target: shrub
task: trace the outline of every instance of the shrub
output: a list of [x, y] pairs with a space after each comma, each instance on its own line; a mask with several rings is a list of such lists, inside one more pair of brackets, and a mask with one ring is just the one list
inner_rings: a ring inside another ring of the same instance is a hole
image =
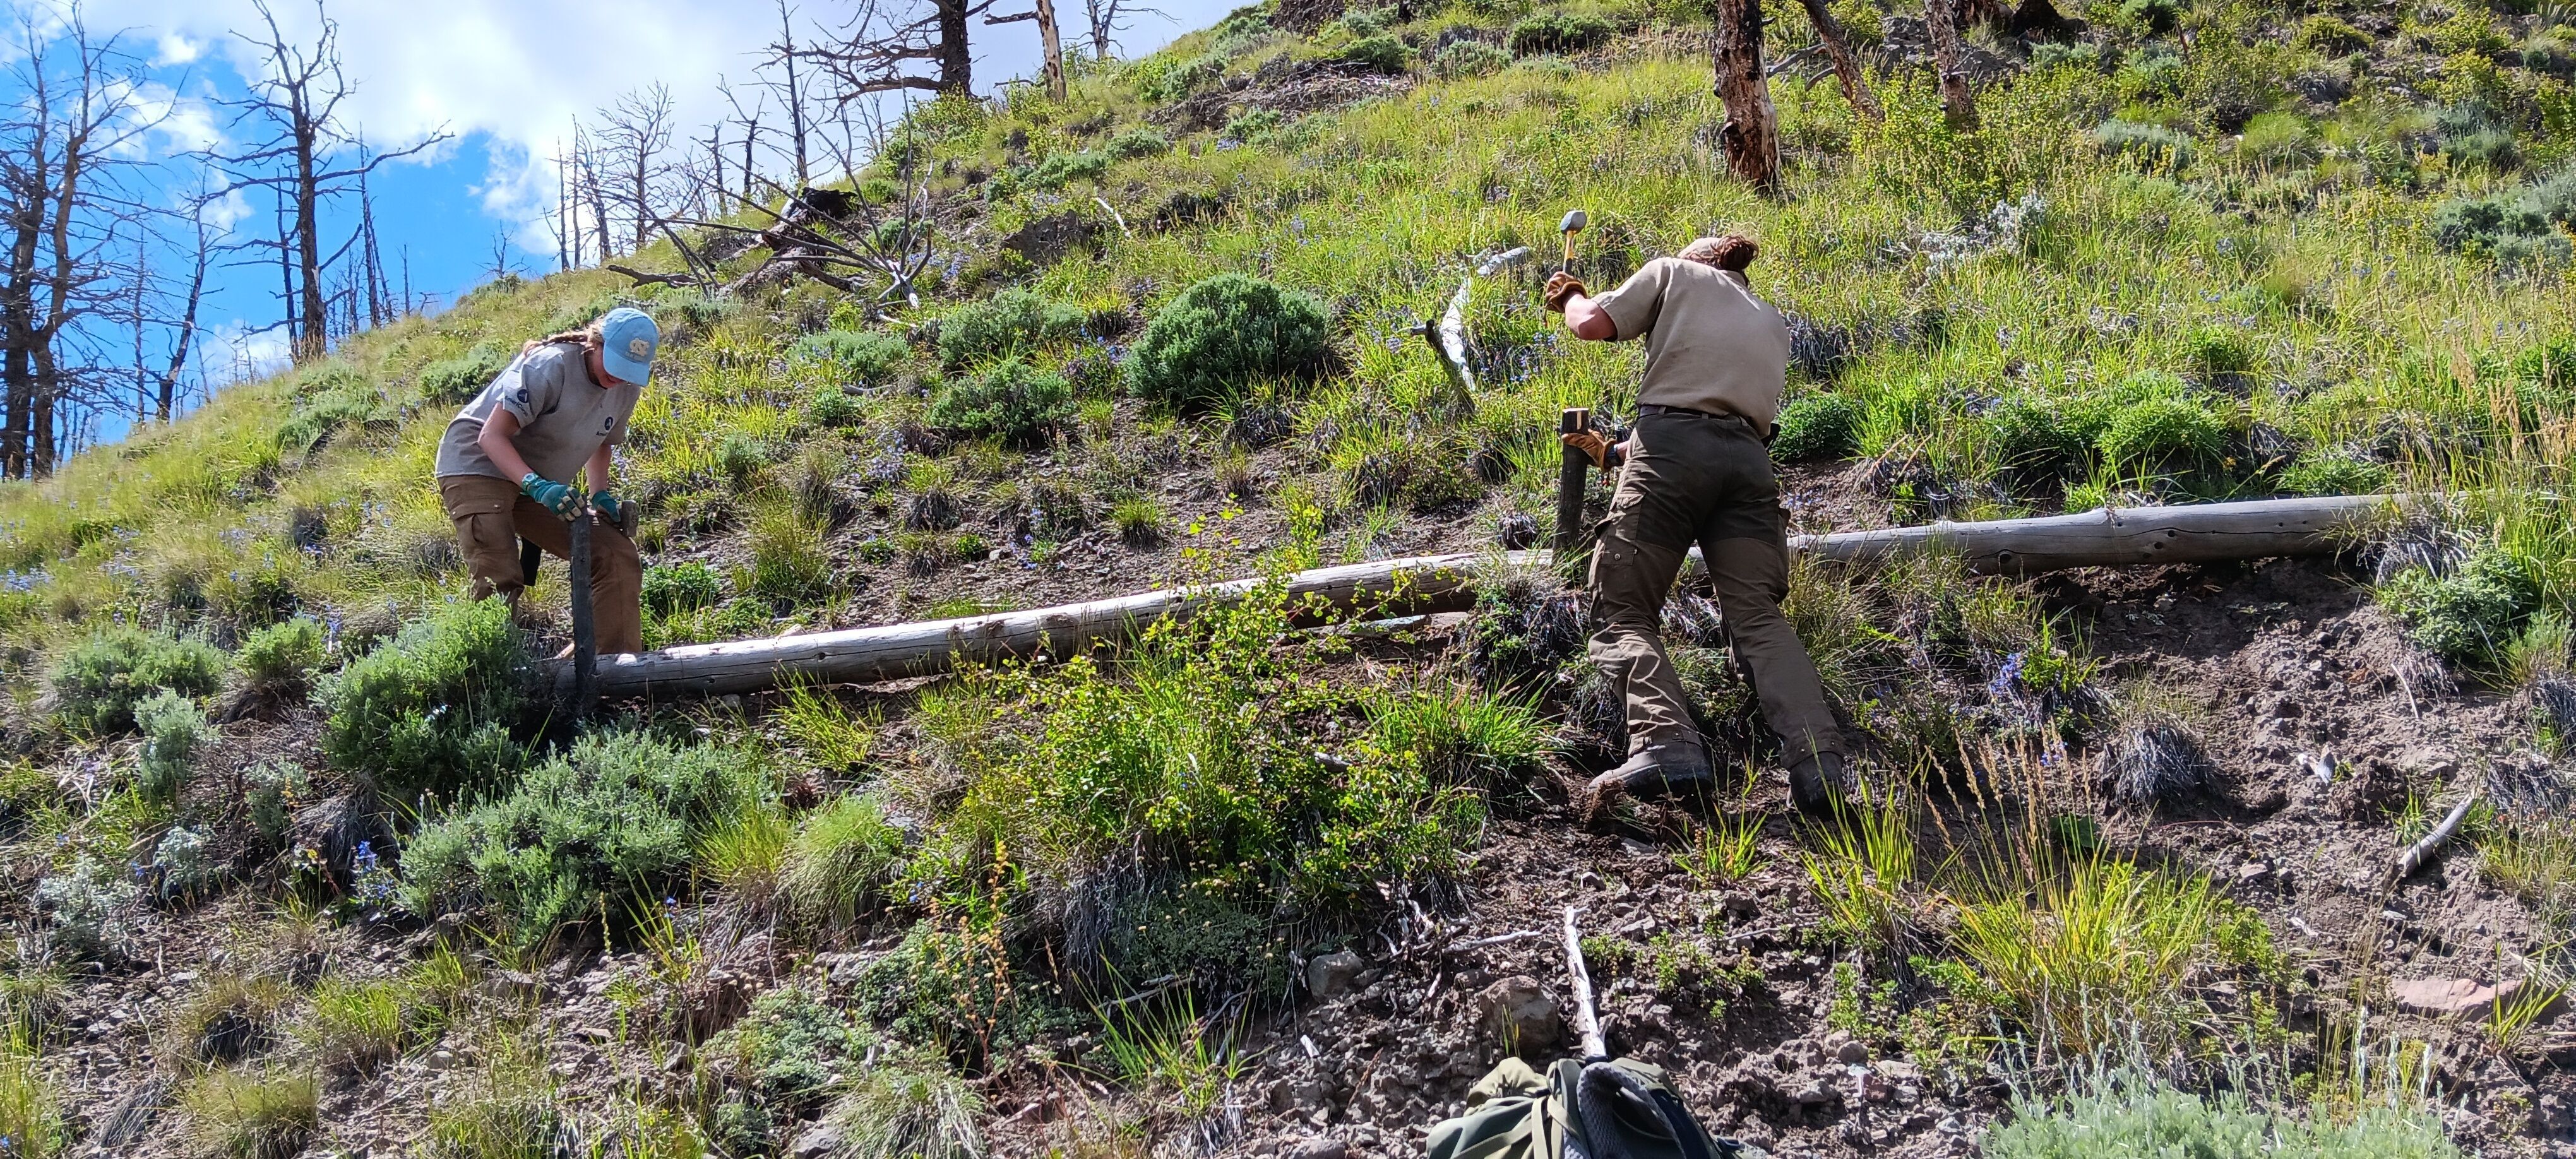
[[134, 718], [144, 741], [138, 760], [137, 786], [147, 799], [164, 805], [176, 802], [186, 788], [197, 752], [214, 734], [203, 712], [192, 699], [165, 688], [135, 707]]
[[2571, 244], [2552, 227], [2549, 217], [2527, 197], [2511, 194], [2497, 196], [2448, 200], [2436, 208], [2432, 223], [2435, 244], [2445, 251], [2484, 258], [2509, 267], [2563, 265], [2571, 259]]
[[2178, 25], [2182, 10], [2180, 0], [2123, 0], [2116, 14], [2120, 23], [2144, 33], [2159, 36], [2171, 33]]
[[789, 359], [806, 364], [828, 366], [841, 372], [847, 382], [865, 385], [887, 382], [908, 358], [909, 349], [902, 339], [882, 331], [827, 330], [801, 336], [788, 349]]
[[938, 339], [943, 365], [953, 370], [981, 360], [1030, 353], [1079, 334], [1086, 316], [1078, 307], [1053, 301], [1028, 290], [1012, 289], [960, 308], [941, 319]]
[[2095, 442], [2106, 463], [2116, 468], [2149, 471], [2195, 466], [2216, 461], [2224, 454], [2229, 431], [2224, 421], [2203, 402], [2181, 398], [2151, 398], [2119, 410]]
[[2375, 43], [2373, 38], [2340, 18], [2326, 13], [2316, 13], [2302, 21], [2294, 38], [2294, 45], [2330, 57], [2342, 57], [2367, 50]]
[[47, 912], [47, 941], [56, 953], [73, 960], [104, 961], [123, 953], [132, 940], [128, 912], [141, 892], [128, 875], [117, 873], [84, 854], [61, 874], [40, 879], [33, 892], [36, 903]]
[[959, 1077], [934, 1059], [896, 1058], [863, 1071], [849, 1092], [834, 1103], [824, 1120], [840, 1132], [842, 1143], [831, 1159], [979, 1159], [983, 1152], [978, 1124], [984, 1111], [981, 1097]]
[[2167, 127], [2113, 119], [2104, 122], [2092, 132], [2093, 141], [2104, 151], [2134, 159], [2151, 170], [2171, 172], [2187, 168], [2193, 157], [2193, 144], [2188, 136]]
[[721, 597], [719, 578], [714, 570], [702, 562], [690, 561], [671, 565], [656, 565], [646, 568], [642, 577], [640, 601], [644, 609], [656, 616], [667, 616], [712, 607]]
[[298, 617], [256, 630], [245, 639], [233, 658], [234, 666], [249, 687], [265, 694], [301, 696], [310, 689], [314, 671], [320, 667], [325, 657], [326, 637], [322, 624], [308, 617]]
[[1335, 59], [1344, 63], [1361, 65], [1373, 72], [1389, 75], [1400, 75], [1408, 71], [1415, 58], [1414, 50], [1393, 34], [1381, 33], [1356, 40], [1335, 52]]
[[933, 400], [924, 417], [932, 426], [967, 436], [994, 435], [1018, 446], [1041, 444], [1047, 435], [1072, 416], [1071, 389], [1063, 376], [1037, 369], [1015, 356], [996, 362], [981, 374], [953, 381]]
[[763, 441], [747, 433], [737, 431], [726, 436], [717, 449], [716, 462], [719, 470], [738, 487], [746, 484], [773, 461], [772, 452]]
[[182, 1102], [200, 1150], [232, 1159], [290, 1159], [301, 1154], [319, 1126], [319, 1085], [313, 1074], [284, 1069], [218, 1069], [206, 1072], [190, 1085]]
[[782, 886], [793, 905], [801, 912], [832, 925], [845, 926], [875, 909], [904, 851], [903, 833], [887, 820], [882, 807], [874, 797], [850, 793], [805, 816], [788, 846]]
[[278, 428], [275, 444], [279, 451], [298, 454], [313, 451], [345, 426], [370, 422], [391, 416], [392, 409], [381, 391], [355, 370], [340, 363], [330, 363], [308, 373], [297, 383], [295, 400], [286, 421]]
[[527, 665], [520, 638], [510, 622], [507, 601], [495, 599], [449, 605], [325, 679], [320, 697], [327, 714], [320, 746], [329, 761], [390, 801], [415, 805], [434, 795], [453, 800], [466, 790], [491, 787], [519, 765], [520, 753], [506, 731], [521, 710]]
[[709, 745], [679, 746], [646, 733], [610, 733], [585, 737], [564, 754], [532, 770], [506, 795], [453, 812], [421, 828], [405, 851], [404, 901], [414, 913], [441, 913], [480, 905], [523, 945], [535, 945], [564, 923], [608, 915], [612, 921], [680, 886], [694, 841], [761, 791], [764, 774], [748, 751]]
[[1770, 447], [1772, 457], [1786, 463], [1818, 458], [1842, 459], [1856, 452], [1863, 412], [1851, 399], [1841, 394], [1821, 392], [1801, 396], [1783, 407], [1778, 416], [1778, 431]]
[[2281, 476], [2283, 488], [2295, 494], [2312, 495], [2353, 495], [2378, 493], [2390, 486], [2391, 474], [2386, 466], [2341, 449], [2312, 449], [2303, 453]]
[[513, 356], [500, 346], [480, 345], [464, 356], [430, 363], [421, 370], [418, 380], [421, 396], [426, 402], [442, 405], [461, 405], [475, 398], [507, 369]]
[[1051, 191], [1077, 180], [1095, 179], [1105, 172], [1112, 160], [1106, 153], [1088, 151], [1052, 154], [1030, 169], [1022, 179], [1029, 188]]
[[244, 773], [247, 811], [254, 831], [265, 845], [271, 848], [282, 846], [290, 831], [294, 802], [310, 788], [307, 773], [301, 765], [290, 761], [260, 764]]
[[828, 1094], [844, 1064], [864, 1054], [872, 1036], [852, 1024], [847, 1016], [800, 987], [789, 985], [761, 995], [734, 1025], [707, 1042], [706, 1054], [733, 1059], [738, 1073], [770, 1108], [797, 1117]]
[[1110, 157], [1123, 160], [1162, 155], [1171, 149], [1173, 143], [1163, 132], [1149, 127], [1140, 127], [1114, 137], [1103, 144], [1102, 149]]
[[1512, 57], [1505, 50], [1481, 41], [1464, 40], [1451, 43], [1438, 51], [1429, 65], [1435, 77], [1445, 80], [1455, 80], [1489, 75], [1505, 67]]
[[2244, 374], [2254, 368], [2254, 354], [2241, 328], [2227, 325], [2209, 325], [2193, 329], [2182, 341], [2182, 352], [2192, 370], [2204, 377]]
[[119, 626], [99, 632], [72, 649], [54, 669], [49, 678], [57, 702], [56, 713], [70, 726], [95, 734], [122, 734], [135, 728], [133, 710], [139, 702], [164, 688], [192, 698], [217, 691], [225, 665], [223, 653], [204, 641]]
[[2043, 396], [2016, 394], [1995, 405], [1979, 418], [1989, 449], [1989, 458], [2001, 476], [2024, 486], [2060, 481], [2083, 470], [2091, 441], [2060, 404]]
[[2101, 1081], [2063, 1099], [2028, 1103], [1983, 1138], [1982, 1153], [1992, 1159], [2126, 1159], [2133, 1156], [2188, 1155], [2206, 1159], [2458, 1159], [2463, 1153], [2448, 1138], [2440, 1122], [2428, 1115], [2376, 1106], [2346, 1120], [2320, 1114], [2306, 1121], [2285, 1113], [2253, 1109], [2241, 1091], [2230, 1091], [2211, 1100], [2175, 1089], [2154, 1078], [2128, 1075]]
[[1308, 376], [1322, 371], [1329, 354], [1327, 318], [1323, 306], [1306, 294], [1241, 274], [1228, 273], [1209, 278], [1186, 289], [1156, 315], [1136, 345], [1130, 361], [1134, 391], [1142, 397], [1177, 409], [1194, 410], [1209, 407], [1265, 378]]
[[2520, 157], [2512, 125], [2481, 101], [2467, 101], [2445, 107], [2435, 115], [2435, 129], [2442, 153], [2458, 164], [2504, 170], [2519, 166]]
[[1507, 43], [1514, 56], [1575, 53], [1593, 48], [1607, 42], [1615, 30], [1607, 20], [1593, 14], [1552, 11], [1532, 15], [1514, 23], [1507, 36]]
[[865, 421], [867, 411], [864, 401], [837, 386], [827, 386], [816, 391], [809, 399], [806, 408], [806, 420], [814, 426], [825, 429], [842, 429], [859, 426]]
[[2453, 664], [2481, 670], [2493, 668], [2537, 603], [2538, 587], [2522, 565], [2506, 552], [2488, 548], [2477, 551], [2447, 576], [2420, 567], [2406, 569], [2383, 583], [2378, 592], [2380, 602], [2407, 626], [2410, 638], [2419, 646]]

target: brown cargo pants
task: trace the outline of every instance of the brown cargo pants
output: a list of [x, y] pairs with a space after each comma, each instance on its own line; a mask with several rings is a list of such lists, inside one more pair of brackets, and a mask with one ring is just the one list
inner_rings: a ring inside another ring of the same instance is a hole
[[[523, 585], [518, 540], [523, 537], [559, 559], [569, 559], [570, 525], [525, 495], [511, 482], [490, 476], [462, 475], [439, 478], [441, 500], [456, 529], [461, 551], [472, 580], [471, 594], [476, 600], [499, 594], [515, 600]], [[602, 655], [642, 651], [640, 600], [641, 564], [635, 544], [615, 527], [593, 515], [590, 533], [590, 575], [597, 648]]]
[[1780, 606], [1788, 591], [1785, 518], [1767, 448], [1746, 419], [1650, 407], [1639, 419], [1591, 567], [1593, 633], [1588, 654], [1618, 686], [1625, 701], [1630, 755], [1656, 745], [1706, 749], [1692, 719], [1682, 682], [1659, 636], [1662, 609], [1692, 542], [1698, 542], [1721, 609], [1727, 642], [1753, 684], [1767, 724], [1780, 739], [1784, 764], [1794, 764], [1813, 754], [1846, 750], [1812, 662]]

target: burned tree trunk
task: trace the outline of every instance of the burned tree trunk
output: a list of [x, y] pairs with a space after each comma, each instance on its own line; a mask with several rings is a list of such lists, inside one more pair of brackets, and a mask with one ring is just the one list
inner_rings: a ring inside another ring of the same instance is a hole
[[1926, 0], [1926, 25], [1934, 56], [1945, 119], [1953, 129], [1966, 130], [1976, 127], [1977, 116], [1966, 70], [1965, 52], [1960, 29], [1961, 0]]
[[1721, 133], [1727, 161], [1733, 175], [1761, 193], [1776, 193], [1779, 182], [1778, 123], [1761, 58], [1762, 21], [1760, 0], [1717, 0], [1714, 8], [1717, 26], [1714, 54], [1715, 91], [1725, 106], [1727, 118]]
[[1847, 34], [1825, 0], [1802, 0], [1803, 6], [1818, 37], [1819, 44], [1830, 59], [1845, 99], [1855, 113], [1871, 121], [1882, 120], [1884, 113], [1871, 92], [1859, 61], [1850, 48]]

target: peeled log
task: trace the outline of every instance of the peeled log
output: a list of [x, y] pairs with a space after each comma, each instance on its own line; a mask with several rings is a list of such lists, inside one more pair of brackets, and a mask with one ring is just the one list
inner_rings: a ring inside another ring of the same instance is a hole
[[[962, 663], [986, 663], [1041, 651], [1067, 656], [1094, 642], [1131, 636], [1157, 620], [1235, 601], [1262, 581], [1241, 580], [1040, 609], [777, 638], [675, 647], [659, 652], [601, 657], [596, 692], [607, 697], [682, 697], [759, 691], [793, 678], [827, 682], [869, 682], [942, 673]], [[2287, 499], [2185, 506], [2105, 509], [2057, 517], [1954, 523], [1792, 538], [1791, 551], [1838, 562], [1864, 564], [1939, 550], [1960, 554], [1971, 571], [1988, 574], [2028, 574], [2090, 566], [2148, 566], [2267, 558], [2335, 551], [2392, 495]], [[1477, 569], [1490, 553], [1451, 553], [1324, 568], [1290, 576], [1291, 597], [1312, 597], [1335, 611], [1363, 607], [1386, 616], [1460, 610], [1473, 603]], [[1548, 552], [1515, 552], [1502, 557], [1519, 567], [1546, 567]], [[560, 685], [570, 685], [570, 664], [555, 664], [549, 672]]]

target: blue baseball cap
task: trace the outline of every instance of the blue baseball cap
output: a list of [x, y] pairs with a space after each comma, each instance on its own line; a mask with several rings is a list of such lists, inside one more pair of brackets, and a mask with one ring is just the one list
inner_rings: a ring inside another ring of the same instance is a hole
[[653, 360], [659, 344], [658, 328], [649, 315], [633, 307], [620, 307], [610, 311], [601, 320], [603, 368], [614, 378], [641, 386], [649, 384]]

